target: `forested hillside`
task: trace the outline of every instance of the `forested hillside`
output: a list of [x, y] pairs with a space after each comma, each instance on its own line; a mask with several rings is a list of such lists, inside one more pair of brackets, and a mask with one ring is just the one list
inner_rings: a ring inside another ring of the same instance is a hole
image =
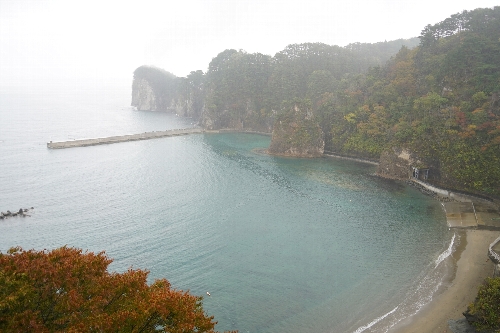
[[377, 157], [385, 150], [395, 146], [408, 148], [440, 171], [438, 182], [457, 188], [496, 194], [500, 194], [500, 106], [499, 102], [500, 82], [500, 6], [493, 9], [479, 9], [454, 15], [438, 24], [426, 26], [420, 37], [420, 46], [412, 50], [403, 47], [386, 66], [371, 68], [368, 73], [355, 79], [346, 81], [346, 86], [323, 96], [316, 111], [322, 122], [327, 122], [331, 127], [328, 149], [343, 153]]
[[[248, 129], [266, 132], [271, 132], [276, 114], [282, 107], [283, 103], [298, 98], [309, 98], [317, 99], [322, 93], [333, 90], [342, 77], [354, 73], [362, 73], [371, 67], [383, 64], [403, 46], [413, 47], [419, 44], [419, 38], [412, 38], [372, 44], [364, 43], [350, 44], [346, 47], [332, 46], [320, 43], [291, 44], [273, 57], [259, 53], [250, 54], [242, 50], [228, 49], [218, 54], [210, 63], [207, 73], [200, 71], [193, 71], [186, 77], [176, 77], [162, 69], [149, 66], [141, 66], [134, 71], [134, 82], [148, 81], [155, 95], [157, 101], [155, 110], [173, 111], [178, 114], [198, 118], [203, 126], [211, 129], [228, 128]], [[138, 106], [139, 102], [133, 101], [133, 106]]]
[[276, 119], [290, 111], [290, 104], [307, 105], [312, 115], [306, 119], [318, 124], [324, 134], [325, 150], [346, 155], [375, 158], [394, 148], [402, 148], [412, 152], [424, 165], [434, 168], [433, 181], [441, 185], [500, 196], [500, 7], [459, 12], [437, 24], [424, 27], [419, 38], [372, 44], [353, 44], [343, 47], [312, 43], [290, 45], [273, 57], [258, 53], [250, 54], [243, 51], [225, 50], [212, 60], [207, 73], [193, 72], [186, 78], [175, 78], [174, 93], [170, 99], [170, 108], [181, 114], [198, 115], [201, 125], [208, 129], [231, 128], [271, 132]]
[[206, 101], [202, 125], [209, 128], [243, 128], [267, 132], [271, 131], [276, 115], [283, 109], [283, 105], [298, 98], [302, 99], [307, 98], [315, 102], [326, 92], [335, 91], [344, 78], [365, 72], [368, 68], [385, 63], [402, 45], [417, 46], [417, 38], [407, 40], [401, 40], [372, 44], [351, 44], [346, 47], [333, 46], [320, 43], [291, 44], [273, 57], [259, 53], [249, 54], [243, 51], [225, 50], [211, 61], [206, 77]]

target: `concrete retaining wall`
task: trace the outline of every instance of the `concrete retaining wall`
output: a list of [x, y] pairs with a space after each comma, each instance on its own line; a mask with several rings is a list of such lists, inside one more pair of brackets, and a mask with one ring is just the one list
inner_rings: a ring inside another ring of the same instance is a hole
[[493, 248], [499, 241], [500, 243], [500, 237], [498, 237], [495, 241], [490, 244], [488, 251], [488, 255], [496, 264], [500, 264], [500, 255], [493, 250]]
[[489, 257], [495, 265], [494, 268], [493, 277], [500, 277], [500, 255], [493, 249], [500, 241], [500, 237], [498, 237], [495, 241], [490, 244], [488, 251], [488, 255]]

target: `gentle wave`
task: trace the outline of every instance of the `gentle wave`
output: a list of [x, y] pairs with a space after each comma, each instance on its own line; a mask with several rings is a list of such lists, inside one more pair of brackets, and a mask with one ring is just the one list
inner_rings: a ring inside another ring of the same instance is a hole
[[360, 333], [371, 327], [379, 322], [396, 311], [397, 310], [399, 306], [398, 306], [394, 308], [394, 309], [387, 313], [377, 318], [368, 324], [364, 326], [359, 327], [354, 333]]
[[453, 234], [453, 236], [449, 245], [447, 249], [442, 253], [439, 256], [436, 260], [435, 263], [435, 268], [444, 260], [451, 255], [453, 251], [453, 247], [455, 238], [455, 234]]
[[[374, 330], [377, 331], [384, 331], [386, 332], [404, 319], [411, 317], [417, 313], [427, 304], [432, 301], [433, 296], [442, 284], [444, 276], [444, 266], [442, 269], [438, 269], [439, 264], [452, 254], [454, 249], [455, 244], [456, 234], [453, 234], [449, 246], [438, 257], [433, 264], [435, 264], [433, 268], [429, 267], [430, 270], [417, 280], [417, 284], [415, 288], [411, 288], [404, 300], [396, 308], [382, 316], [378, 317], [368, 324], [360, 327], [352, 333], [360, 333], [375, 326], [378, 322], [383, 326]], [[392, 319], [388, 319], [387, 323], [380, 323], [380, 322], [390, 315], [393, 314]]]

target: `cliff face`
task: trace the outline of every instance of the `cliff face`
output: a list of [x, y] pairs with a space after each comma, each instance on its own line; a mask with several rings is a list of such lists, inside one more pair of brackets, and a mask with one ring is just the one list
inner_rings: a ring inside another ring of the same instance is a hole
[[184, 117], [192, 118], [198, 121], [203, 113], [204, 113], [204, 109], [203, 100], [194, 96], [189, 96], [185, 98], [180, 97], [172, 99], [172, 100], [167, 110], [173, 112], [178, 115]]
[[132, 101], [131, 105], [142, 111], [166, 111], [175, 113], [180, 116], [193, 118], [196, 122], [199, 120], [204, 109], [203, 71], [192, 72], [187, 78], [178, 77], [162, 69], [150, 66], [141, 66], [134, 71], [132, 87]]
[[410, 172], [410, 168], [412, 163], [414, 159], [409, 151], [402, 149], [392, 149], [394, 150], [385, 151], [381, 154], [379, 164], [377, 170], [377, 174], [384, 177], [388, 178], [399, 179], [408, 179]]
[[203, 127], [210, 130], [226, 129], [241, 130], [257, 130], [244, 125], [244, 121], [236, 114], [228, 110], [221, 110], [205, 109], [202, 115], [200, 122]]
[[274, 118], [271, 112], [267, 112], [258, 109], [258, 107], [249, 98], [244, 105], [236, 109], [231, 107], [230, 105], [224, 105], [216, 107], [213, 103], [208, 102], [209, 107], [204, 107], [200, 120], [200, 124], [205, 128], [210, 130], [225, 129], [231, 129], [245, 131], [252, 131], [266, 133], [272, 133]]
[[312, 114], [304, 106], [294, 105], [293, 109], [286, 113], [279, 116], [274, 124], [271, 143], [268, 150], [270, 154], [295, 157], [321, 157], [324, 152], [324, 134], [320, 127], [312, 118]]
[[133, 80], [132, 91], [132, 101], [131, 105], [135, 107], [141, 111], [158, 111], [157, 99], [155, 95], [154, 91], [149, 82], [145, 79], [140, 78]]
[[136, 107], [138, 110], [151, 111], [167, 111], [176, 93], [178, 82], [177, 78], [172, 74], [162, 69], [150, 66], [141, 66], [134, 71], [134, 74], [132, 88], [132, 101], [131, 105]]
[[[377, 175], [388, 178], [404, 180], [410, 177], [416, 177], [422, 180], [428, 180], [439, 181], [440, 175], [439, 169], [433, 161], [428, 161], [420, 158], [414, 153], [406, 149], [400, 148], [395, 148], [385, 151], [381, 154], [377, 171]], [[421, 174], [413, 174], [413, 169], [414, 167], [419, 169], [420, 171], [425, 170], [429, 170], [425, 175]]]

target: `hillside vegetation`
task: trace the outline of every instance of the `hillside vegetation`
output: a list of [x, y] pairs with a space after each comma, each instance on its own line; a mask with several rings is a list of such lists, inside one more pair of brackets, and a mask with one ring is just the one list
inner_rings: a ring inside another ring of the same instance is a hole
[[125, 332], [214, 333], [215, 321], [203, 311], [201, 298], [180, 290], [172, 289], [170, 283], [164, 279], [155, 280], [151, 285], [147, 283], [148, 271], [131, 268], [122, 273], [112, 273], [107, 270], [112, 260], [103, 253], [84, 252], [80, 249], [64, 247], [47, 251], [25, 250], [18, 247], [10, 249], [6, 254], [0, 252], [0, 332]]
[[458, 189], [498, 196], [500, 191], [500, 6], [457, 13], [437, 24], [425, 26], [418, 39], [393, 41], [374, 44], [353, 44], [343, 47], [312, 43], [290, 45], [272, 57], [258, 53], [250, 54], [240, 50], [225, 50], [213, 58], [206, 73], [193, 72], [186, 78], [173, 78], [174, 85], [163, 89], [170, 97], [169, 109], [185, 114], [197, 115], [202, 126], [209, 129], [232, 128], [271, 132], [277, 118], [283, 118], [290, 110], [290, 103], [308, 105], [308, 122], [317, 124], [324, 134], [325, 151], [368, 158], [378, 158], [382, 153], [395, 148], [406, 149], [435, 170], [434, 183]]

